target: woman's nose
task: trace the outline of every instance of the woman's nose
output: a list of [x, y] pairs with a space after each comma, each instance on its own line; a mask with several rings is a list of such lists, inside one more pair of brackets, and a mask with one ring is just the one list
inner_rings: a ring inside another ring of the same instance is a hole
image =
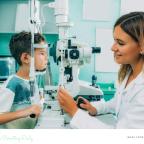
[[116, 45], [116, 43], [114, 43], [111, 48], [112, 51], [117, 51], [118, 49]]

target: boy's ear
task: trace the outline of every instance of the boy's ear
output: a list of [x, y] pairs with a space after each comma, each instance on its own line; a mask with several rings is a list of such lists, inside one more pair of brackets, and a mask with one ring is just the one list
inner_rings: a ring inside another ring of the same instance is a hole
[[30, 62], [30, 55], [27, 53], [22, 53], [21, 58], [21, 62], [24, 64], [29, 64]]

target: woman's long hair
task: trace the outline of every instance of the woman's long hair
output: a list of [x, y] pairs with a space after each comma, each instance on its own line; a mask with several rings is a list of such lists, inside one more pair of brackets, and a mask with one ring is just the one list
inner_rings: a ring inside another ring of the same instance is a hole
[[[122, 29], [124, 31], [136, 42], [140, 45], [141, 49], [144, 50], [144, 12], [133, 12], [129, 13], [120, 17], [116, 22], [114, 26], [114, 30], [116, 26], [120, 26]], [[129, 71], [132, 70], [131, 65], [129, 64], [122, 64], [120, 67], [118, 75], [118, 79], [120, 83], [122, 82]], [[140, 56], [143, 57], [144, 57], [142, 53]]]

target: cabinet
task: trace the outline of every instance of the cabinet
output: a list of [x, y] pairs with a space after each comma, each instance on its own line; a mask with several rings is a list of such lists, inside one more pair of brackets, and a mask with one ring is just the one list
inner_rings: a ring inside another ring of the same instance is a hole
[[116, 90], [115, 86], [114, 88], [114, 83], [98, 83], [98, 84], [102, 90], [104, 94], [104, 100], [107, 101], [108, 101], [114, 97]]
[[[15, 33], [15, 29], [16, 19], [17, 8], [18, 4], [27, 4], [28, 2], [28, 0], [0, 0], [0, 33]], [[43, 9], [43, 10], [45, 21], [46, 22], [44, 26], [43, 27], [43, 33], [48, 34], [57, 34], [58, 32], [57, 33], [57, 28], [55, 24], [55, 22], [54, 9], [53, 9], [46, 7], [44, 8]], [[40, 6], [41, 10], [42, 10], [43, 5], [48, 3], [52, 1], [53, 0], [40, 0]], [[41, 19], [42, 21], [42, 17], [40, 17]]]

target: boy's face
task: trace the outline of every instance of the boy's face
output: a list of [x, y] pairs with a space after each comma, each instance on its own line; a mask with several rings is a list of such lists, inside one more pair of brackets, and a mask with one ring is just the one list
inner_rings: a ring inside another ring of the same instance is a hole
[[[36, 70], [44, 70], [46, 68], [48, 60], [47, 51], [47, 49], [43, 48], [36, 48], [35, 51], [35, 55], [34, 53], [35, 57], [35, 66]], [[42, 44], [46, 44], [43, 42], [39, 43]]]

